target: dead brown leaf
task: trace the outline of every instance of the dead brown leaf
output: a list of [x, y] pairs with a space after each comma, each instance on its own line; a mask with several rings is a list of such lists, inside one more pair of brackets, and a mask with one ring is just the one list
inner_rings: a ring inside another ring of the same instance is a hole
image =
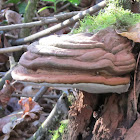
[[23, 118], [26, 118], [27, 116], [31, 118], [32, 119], [36, 119], [37, 115], [35, 114], [39, 114], [42, 109], [39, 104], [32, 100], [32, 98], [30, 97], [28, 98], [24, 97], [20, 99], [22, 100], [19, 101], [19, 103], [21, 106], [23, 110]]
[[6, 80], [5, 83], [5, 85], [4, 85], [2, 90], [0, 92], [0, 101], [4, 109], [6, 107], [8, 102], [10, 99], [11, 95], [14, 91], [15, 89], [11, 84], [9, 80]]
[[117, 30], [117, 33], [123, 36], [128, 38], [129, 39], [134, 41], [135, 42], [139, 42], [140, 44], [140, 23], [137, 23], [137, 24], [127, 29], [129, 30], [127, 32], [123, 32], [119, 33]]
[[12, 114], [11, 114], [0, 119], [0, 133], [1, 133], [3, 128], [6, 124], [14, 121], [18, 119], [19, 118], [21, 118], [22, 114], [22, 112], [17, 112]]
[[23, 137], [28, 138], [37, 130], [38, 126], [35, 126], [35, 125], [34, 121], [38, 119], [39, 119], [39, 114], [40, 114], [42, 109], [39, 105], [39, 104], [33, 101], [31, 97], [27, 98], [23, 97], [19, 102], [23, 109], [23, 111], [21, 111], [15, 112], [15, 113], [2, 118], [1, 120], [0, 118], [0, 132], [2, 132], [7, 135], [4, 135], [5, 138], [9, 138], [11, 139], [12, 137], [17, 138]]
[[6, 10], [5, 13], [5, 17], [9, 24], [17, 24], [21, 23], [21, 19], [22, 21], [21, 16], [21, 15], [14, 11], [10, 10]]
[[[22, 22], [22, 20], [21, 15], [14, 11], [10, 10], [5, 10], [5, 17], [8, 22], [8, 24], [18, 24]], [[5, 34], [5, 36], [11, 38], [16, 38], [14, 39], [18, 38], [18, 36], [20, 29], [16, 29], [11, 31], [10, 32]]]

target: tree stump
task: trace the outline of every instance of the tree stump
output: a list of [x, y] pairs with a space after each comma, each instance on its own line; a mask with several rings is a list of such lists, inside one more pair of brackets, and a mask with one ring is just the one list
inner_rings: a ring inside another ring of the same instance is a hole
[[[138, 99], [140, 91], [140, 65], [138, 65], [135, 90], [134, 91], [133, 81], [134, 79], [131, 80], [131, 85], [129, 90], [127, 93], [117, 94], [113, 93], [109, 94], [98, 94], [80, 93], [78, 98], [71, 108], [69, 112], [69, 117], [70, 121], [69, 126], [69, 139], [76, 140], [80, 139], [79, 140], [83, 139], [84, 140], [88, 140], [89, 138], [93, 140], [123, 140], [121, 139], [129, 140], [133, 140], [134, 131], [135, 129], [137, 136], [136, 134], [137, 139], [140, 139], [139, 136], [139, 129], [134, 128], [138, 126], [139, 122], [139, 118], [137, 121], [137, 111], [140, 111]], [[90, 106], [89, 108], [85, 108], [85, 106]], [[132, 72], [132, 77], [134, 77], [133, 74]], [[133, 123], [135, 125], [132, 127]], [[135, 104], [135, 100], [136, 102], [136, 107]], [[86, 134], [85, 136], [85, 132], [87, 132]]]

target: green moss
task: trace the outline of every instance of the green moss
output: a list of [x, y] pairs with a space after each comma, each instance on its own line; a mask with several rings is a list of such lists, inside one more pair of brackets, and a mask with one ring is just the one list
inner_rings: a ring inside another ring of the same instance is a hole
[[128, 10], [124, 10], [124, 9], [120, 7], [116, 7], [115, 5], [111, 4], [110, 5], [110, 6], [106, 8], [105, 7], [105, 12], [99, 12], [98, 16], [93, 16], [87, 15], [84, 19], [80, 21], [80, 27], [73, 32], [75, 33], [86, 32], [90, 32], [95, 33], [110, 26], [113, 26], [115, 28], [124, 30], [136, 23], [140, 22], [140, 14], [136, 14], [132, 13]]
[[56, 130], [52, 132], [53, 134], [52, 138], [50, 139], [53, 140], [60, 140], [61, 139], [63, 134], [64, 134], [65, 129], [66, 129], [68, 124], [68, 120], [64, 120], [60, 122], [62, 123], [61, 124], [60, 127]]

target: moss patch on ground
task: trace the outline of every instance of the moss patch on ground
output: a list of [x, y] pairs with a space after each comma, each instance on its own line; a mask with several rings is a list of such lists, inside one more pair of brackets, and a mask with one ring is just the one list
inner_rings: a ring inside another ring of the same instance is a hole
[[62, 138], [63, 133], [64, 134], [65, 129], [66, 129], [68, 124], [68, 120], [64, 120], [60, 122], [62, 123], [61, 124], [58, 129], [52, 132], [53, 134], [52, 138], [50, 139], [53, 140], [61, 140]]

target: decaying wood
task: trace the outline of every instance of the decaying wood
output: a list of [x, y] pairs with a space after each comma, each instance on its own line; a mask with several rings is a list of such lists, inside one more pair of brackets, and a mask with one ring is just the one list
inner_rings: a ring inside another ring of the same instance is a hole
[[[96, 140], [94, 139], [100, 140], [104, 139], [105, 140], [117, 139], [119, 137], [121, 138], [122, 135], [121, 128], [119, 128], [117, 127], [122, 127], [118, 125], [125, 120], [125, 111], [124, 111], [127, 106], [127, 94], [120, 94], [122, 95], [116, 94], [111, 94], [111, 96], [106, 98], [105, 100], [104, 107], [99, 118], [96, 122], [93, 129], [93, 138], [91, 139]], [[126, 131], [125, 127], [124, 130]], [[116, 129], [118, 128], [118, 130]], [[119, 131], [119, 135], [118, 133]]]
[[140, 130], [139, 132], [140, 128], [140, 116], [133, 125], [128, 131], [125, 135], [125, 136], [124, 140], [139, 140], [140, 138]]
[[[123, 139], [128, 140], [139, 139], [139, 131], [138, 127], [139, 123], [139, 118], [136, 122], [137, 117], [137, 113], [138, 114], [136, 109], [134, 106], [134, 92], [133, 81], [131, 87], [130, 85], [130, 89], [127, 93], [117, 94], [113, 93], [106, 96], [100, 95], [99, 94], [98, 100], [99, 100], [97, 104], [98, 105], [100, 101], [99, 99], [102, 97], [106, 99], [105, 100], [103, 104], [103, 109], [97, 115], [95, 125], [93, 125], [92, 140], [121, 140]], [[71, 134], [69, 139], [77, 140], [75, 139], [78, 138], [78, 134], [79, 136], [80, 134], [83, 139], [82, 133], [76, 129], [75, 129], [77, 126], [76, 120], [78, 117], [79, 116], [84, 116], [84, 113], [80, 110], [78, 115], [77, 114], [76, 119], [71, 120], [72, 121], [71, 124], [73, 124], [73, 127], [69, 133], [74, 135], [72, 135]], [[137, 65], [136, 84], [135, 90], [136, 94], [136, 106], [138, 103], [138, 99], [140, 91], [140, 63], [139, 65], [137, 61]], [[80, 121], [79, 125], [78, 130], [83, 127], [84, 128], [83, 133], [86, 128]], [[81, 100], [77, 99], [75, 103], [80, 104]], [[93, 123], [92, 116], [91, 116], [89, 124]], [[72, 118], [73, 117], [70, 113], [69, 115], [71, 115], [68, 117]], [[70, 112], [74, 110], [72, 109], [71, 109]], [[93, 110], [93, 115], [94, 113], [94, 108]], [[133, 123], [135, 125], [132, 127]], [[76, 124], [75, 127], [74, 124], [75, 124]], [[72, 137], [75, 136], [77, 137]]]
[[133, 87], [130, 91], [128, 95], [127, 114], [127, 127], [130, 128], [133, 124], [137, 118], [137, 109], [138, 99], [140, 91], [140, 64], [138, 62], [140, 61], [137, 61], [137, 64], [134, 79], [136, 83], [135, 82], [135, 87]]
[[49, 140], [49, 130], [53, 130], [56, 126], [56, 124], [62, 120], [63, 117], [64, 119], [67, 115], [68, 111], [67, 101], [68, 101], [66, 94], [62, 94], [62, 96], [58, 99], [57, 103], [53, 109], [50, 114], [40, 127], [37, 131], [29, 140], [36, 140], [34, 139], [40, 140], [42, 139]]
[[69, 132], [68, 137], [69, 140], [76, 140], [79, 135], [83, 135], [81, 136], [82, 138], [86, 137], [86, 134], [88, 134], [88, 128], [86, 133], [86, 129], [89, 125], [90, 120], [93, 114], [93, 110], [95, 110], [97, 106], [97, 104], [99, 100], [98, 95], [96, 95], [84, 92], [80, 92], [78, 98], [74, 104], [69, 108], [71, 108], [69, 112], [69, 124], [68, 128]]

